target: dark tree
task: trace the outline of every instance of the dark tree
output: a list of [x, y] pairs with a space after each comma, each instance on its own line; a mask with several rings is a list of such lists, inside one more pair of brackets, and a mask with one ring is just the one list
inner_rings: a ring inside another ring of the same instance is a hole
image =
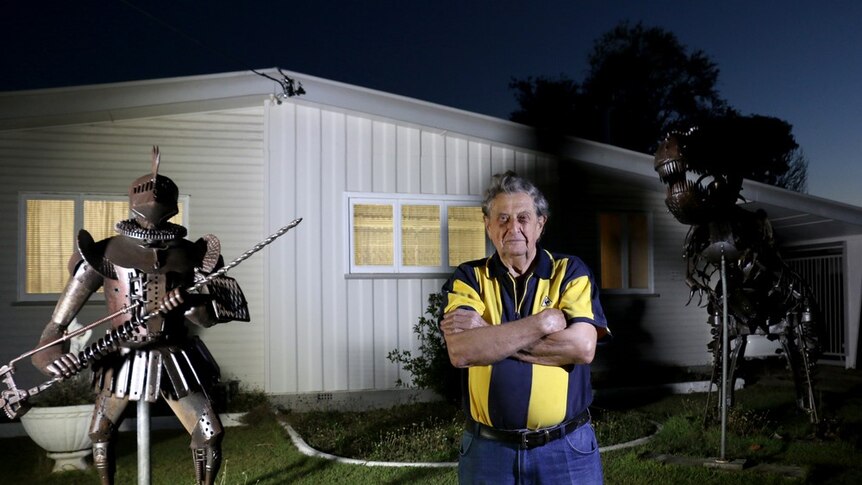
[[513, 121], [545, 130], [562, 134], [573, 134], [578, 132], [577, 123], [579, 119], [576, 107], [580, 94], [578, 84], [564, 75], [560, 75], [559, 79], [552, 79], [544, 77], [534, 78], [530, 77], [525, 80], [511, 80], [509, 86], [515, 93], [514, 95], [521, 109], [512, 113], [510, 119]]
[[798, 192], [803, 193], [807, 193], [807, 173], [808, 161], [799, 147], [788, 154], [788, 170], [783, 174], [777, 176], [774, 185]]
[[588, 58], [590, 71], [583, 83], [583, 100], [581, 104], [595, 129], [590, 138], [638, 151], [653, 152], [659, 139], [671, 126], [717, 115], [725, 110], [726, 102], [719, 96], [716, 86], [719, 70], [703, 51], [698, 50], [692, 53], [678, 41], [675, 35], [659, 28], [646, 28], [639, 23], [633, 27], [624, 22], [598, 39]]
[[671, 33], [659, 28], [646, 28], [639, 23], [633, 27], [624, 22], [597, 39], [588, 58], [590, 68], [583, 82], [579, 83], [562, 74], [557, 80], [544, 77], [511, 80], [510, 85], [520, 109], [511, 114], [511, 120], [536, 127], [545, 141], [561, 135], [572, 135], [646, 153], [653, 153], [665, 134], [675, 128], [697, 126], [724, 131], [730, 139], [715, 138], [719, 153], [729, 146], [746, 147], [735, 152], [740, 156], [745, 154], [745, 159], [725, 160], [731, 164], [738, 163], [744, 177], [801, 192], [805, 190], [807, 165], [791, 132], [791, 125], [776, 118], [761, 116], [741, 116], [721, 98], [716, 87], [719, 73], [717, 65], [701, 50], [691, 52]]
[[522, 80], [511, 79], [509, 86], [521, 108], [511, 114], [510, 120], [534, 127], [537, 131], [537, 142], [540, 150], [554, 153], [557, 149], [557, 145], [565, 135], [583, 136], [588, 122], [580, 114], [579, 104], [582, 97], [579, 85], [564, 75], [560, 75], [557, 80], [545, 77], [529, 78]]

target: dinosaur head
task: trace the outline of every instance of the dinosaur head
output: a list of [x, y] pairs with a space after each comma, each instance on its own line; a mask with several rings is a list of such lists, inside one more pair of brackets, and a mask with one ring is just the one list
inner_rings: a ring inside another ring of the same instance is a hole
[[655, 154], [654, 167], [662, 182], [667, 186], [666, 205], [673, 216], [681, 223], [693, 225], [721, 218], [732, 210], [740, 196], [742, 185], [742, 176], [735, 171], [725, 157], [730, 155], [715, 148], [714, 137], [710, 132], [699, 127], [694, 127], [683, 131], [671, 131], [661, 142]]

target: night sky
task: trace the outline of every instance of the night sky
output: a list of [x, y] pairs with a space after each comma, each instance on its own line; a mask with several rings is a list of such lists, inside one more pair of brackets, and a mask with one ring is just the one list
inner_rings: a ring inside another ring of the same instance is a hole
[[625, 1], [535, 0], [391, 1], [151, 0], [8, 0], [0, 8], [0, 60], [0, 91], [45, 88], [281, 67], [288, 70], [406, 96], [506, 119], [517, 106], [507, 83], [514, 77], [565, 75], [582, 81], [594, 40], [623, 20], [672, 31], [689, 50], [702, 50], [720, 67], [719, 92], [739, 112], [779, 117], [794, 125], [794, 134], [809, 161], [809, 194], [862, 206], [862, 164], [855, 160], [862, 151], [862, 27], [862, 1]]

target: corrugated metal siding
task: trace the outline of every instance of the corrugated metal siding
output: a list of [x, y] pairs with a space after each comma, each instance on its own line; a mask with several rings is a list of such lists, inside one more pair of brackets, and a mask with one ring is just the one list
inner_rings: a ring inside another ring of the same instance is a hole
[[273, 295], [268, 304], [267, 390], [274, 393], [302, 393], [318, 391], [392, 389], [399, 378], [406, 380], [410, 377], [385, 357], [395, 348], [416, 351], [418, 345], [411, 329], [426, 308], [428, 294], [439, 290], [445, 279], [441, 276], [409, 278], [347, 278], [347, 219], [344, 192], [362, 192], [455, 195], [481, 195], [493, 173], [513, 168], [541, 183], [548, 182], [555, 171], [550, 158], [434, 129], [298, 102], [267, 105], [268, 147], [268, 226], [272, 228], [296, 217], [304, 217], [290, 244], [270, 253], [268, 286]]
[[[194, 239], [208, 233], [216, 234], [222, 242], [222, 252], [227, 260], [233, 259], [263, 238], [263, 106], [250, 108], [113, 122], [0, 132], [0, 199], [3, 254], [7, 255], [0, 263], [0, 303], [5, 312], [0, 327], [5, 340], [0, 351], [1, 362], [33, 347], [54, 305], [21, 305], [16, 303], [17, 198], [20, 191], [107, 193], [125, 195], [131, 181], [150, 170], [150, 154], [152, 145], [159, 145], [162, 153], [161, 173], [173, 179], [182, 193], [190, 196], [188, 219], [189, 238]], [[262, 387], [264, 372], [260, 356], [263, 351], [263, 259], [256, 256], [230, 272], [242, 285], [250, 305], [252, 323], [228, 324], [200, 332], [220, 364], [225, 377], [241, 379], [245, 384]], [[104, 315], [102, 303], [91, 303], [80, 313], [81, 321], [89, 321]], [[26, 364], [21, 370], [28, 374], [30, 366]]]

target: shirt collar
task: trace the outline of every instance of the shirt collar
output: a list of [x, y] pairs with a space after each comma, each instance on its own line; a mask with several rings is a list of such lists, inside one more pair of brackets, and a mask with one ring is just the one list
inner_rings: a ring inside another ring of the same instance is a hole
[[[542, 279], [549, 279], [551, 276], [553, 263], [550, 254], [540, 246], [537, 246], [536, 255], [536, 262], [531, 272]], [[489, 277], [494, 278], [500, 278], [509, 274], [509, 270], [502, 262], [498, 253], [496, 251], [491, 257], [487, 259], [486, 266], [486, 270]]]

